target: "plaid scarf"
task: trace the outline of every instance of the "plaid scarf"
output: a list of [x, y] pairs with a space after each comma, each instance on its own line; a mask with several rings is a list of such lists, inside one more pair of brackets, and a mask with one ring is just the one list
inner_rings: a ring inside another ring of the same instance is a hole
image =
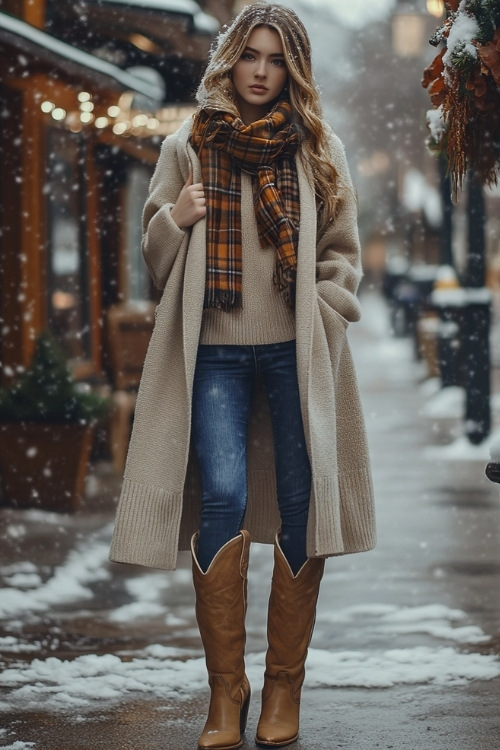
[[247, 126], [238, 118], [226, 112], [201, 110], [195, 118], [191, 140], [200, 158], [207, 211], [207, 268], [204, 307], [220, 308], [226, 311], [242, 306], [241, 170], [251, 174], [255, 212], [260, 243], [263, 248], [275, 247], [277, 255], [274, 282], [288, 304], [294, 307], [298, 236], [300, 213], [298, 181], [294, 157], [300, 141], [298, 128], [291, 120], [292, 109], [288, 101], [280, 101], [268, 116]]

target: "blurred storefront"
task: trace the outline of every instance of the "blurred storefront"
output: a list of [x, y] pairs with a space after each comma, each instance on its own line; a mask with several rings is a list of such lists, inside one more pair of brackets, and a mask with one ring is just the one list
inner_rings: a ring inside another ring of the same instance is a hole
[[141, 212], [162, 139], [193, 109], [194, 91], [219, 22], [188, 0], [149, 2], [107, 0], [82, 3], [59, 3], [53, 0], [31, 3], [24, 0], [6, 0], [0, 14], [0, 93], [2, 101], [0, 204], [0, 383], [7, 384], [31, 359], [35, 336], [48, 328], [63, 347], [74, 374], [80, 378], [109, 379], [112, 362], [107, 333], [108, 311], [119, 303], [135, 309], [138, 315], [148, 316], [155, 296], [140, 256]]

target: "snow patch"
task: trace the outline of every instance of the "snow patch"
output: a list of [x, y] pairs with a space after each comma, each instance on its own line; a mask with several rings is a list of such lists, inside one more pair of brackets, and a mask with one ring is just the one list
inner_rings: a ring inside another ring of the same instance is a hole
[[[41, 701], [45, 708], [56, 712], [97, 708], [104, 702], [122, 701], [133, 696], [154, 696], [163, 700], [181, 700], [191, 698], [194, 690], [206, 689], [207, 679], [204, 657], [179, 659], [180, 652], [157, 644], [145, 649], [144, 656], [125, 660], [115, 655], [85, 655], [70, 661], [65, 661], [52, 657], [45, 660], [34, 660], [29, 666], [6, 669], [0, 677], [0, 686], [11, 689], [8, 701], [0, 702], [0, 711], [7, 711], [19, 706], [27, 710], [39, 708]], [[323, 649], [310, 649], [307, 662], [308, 686], [331, 687], [389, 688], [398, 685], [433, 684], [443, 686], [461, 685], [468, 681], [493, 679], [500, 676], [500, 664], [496, 656], [459, 652], [450, 646], [437, 648], [424, 646], [365, 652], [359, 651], [343, 651], [333, 652]], [[265, 653], [252, 653], [247, 656], [248, 676], [254, 686], [261, 686], [263, 678]]]
[[430, 684], [445, 686], [461, 685], [471, 680], [483, 680], [494, 679], [500, 675], [500, 665], [496, 657], [477, 654], [465, 654], [457, 652], [451, 647], [444, 647], [439, 649], [421, 646], [416, 648], [396, 649], [380, 652], [363, 653], [359, 651], [332, 653], [314, 649], [310, 649], [308, 657], [308, 682], [309, 686], [334, 687], [390, 688], [397, 685]]
[[421, 410], [421, 414], [426, 417], [433, 418], [459, 418], [463, 417], [465, 406], [465, 392], [464, 388], [457, 386], [451, 386], [444, 388], [433, 395]]
[[[94, 655], [83, 655], [69, 661], [53, 657], [7, 668], [0, 676], [0, 687], [10, 688], [9, 699], [0, 703], [0, 712], [19, 707], [28, 710], [38, 708], [42, 702], [47, 710], [58, 712], [93, 709], [105, 702], [109, 704], [139, 695], [145, 698], [151, 695], [166, 701], [189, 699], [196, 690], [207, 689], [205, 659], [192, 650], [154, 644], [137, 653]], [[413, 647], [361, 650], [310, 649], [307, 662], [308, 684], [314, 687], [333, 687], [388, 688], [400, 685], [432, 684], [442, 686], [460, 685], [473, 680], [489, 680], [500, 676], [500, 662], [496, 656], [464, 652], [453, 645], [417, 645]], [[336, 623], [359, 624], [362, 628], [392, 636], [425, 634], [439, 640], [463, 644], [475, 644], [488, 639], [479, 627], [467, 624], [465, 612], [438, 604], [415, 607], [400, 607], [380, 603], [349, 607], [334, 613], [318, 613], [318, 620]], [[248, 676], [255, 688], [262, 686], [265, 657], [264, 652], [247, 654]]]
[[0, 638], [0, 653], [19, 653], [36, 652], [40, 650], [41, 644], [38, 642], [30, 643], [23, 641], [19, 641], [15, 636], [4, 636]]
[[424, 456], [427, 460], [442, 461], [466, 461], [487, 463], [489, 459], [489, 447], [493, 438], [486, 439], [480, 445], [473, 445], [466, 436], [462, 435], [448, 445], [436, 446], [427, 446], [423, 451]]
[[494, 461], [500, 462], [500, 431], [495, 433], [490, 442], [489, 449], [491, 459]]
[[86, 542], [69, 554], [65, 563], [56, 569], [52, 577], [37, 588], [25, 591], [7, 588], [3, 590], [0, 605], [0, 618], [11, 618], [29, 612], [39, 612], [46, 611], [56, 604], [91, 599], [93, 595], [91, 589], [85, 584], [110, 579], [110, 573], [104, 566], [108, 559], [109, 551], [109, 538], [111, 526], [107, 526], [99, 533], [105, 536], [105, 541], [98, 540], [91, 543]]
[[128, 592], [135, 601], [120, 607], [111, 612], [109, 616], [109, 621], [126, 623], [132, 620], [147, 617], [154, 617], [165, 613], [165, 606], [161, 604], [161, 598], [163, 591], [171, 586], [171, 582], [165, 574], [161, 573], [150, 573], [126, 581], [126, 587]]
[[394, 635], [415, 634], [426, 634], [436, 639], [452, 641], [463, 644], [475, 644], [488, 641], [489, 637], [478, 626], [467, 624], [457, 626], [455, 625], [468, 619], [466, 613], [458, 609], [451, 609], [444, 605], [435, 603], [427, 605], [412, 607], [400, 607], [393, 605], [378, 604], [364, 605], [355, 605], [344, 609], [336, 613], [329, 613], [319, 612], [317, 616], [317, 622], [330, 622], [334, 624], [352, 624], [363, 622], [363, 628], [374, 634]]

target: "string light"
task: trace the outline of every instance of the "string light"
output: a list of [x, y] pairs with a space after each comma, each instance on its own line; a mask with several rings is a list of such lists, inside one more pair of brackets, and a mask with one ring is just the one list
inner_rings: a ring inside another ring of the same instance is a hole
[[133, 110], [133, 92], [126, 92], [121, 95], [118, 103], [109, 106], [104, 110], [94, 103], [92, 93], [85, 91], [79, 91], [76, 96], [77, 101], [73, 109], [69, 112], [64, 108], [49, 100], [45, 100], [40, 103], [40, 109], [45, 114], [50, 115], [52, 119], [64, 125], [70, 132], [77, 133], [91, 126], [102, 132], [109, 128], [115, 136], [131, 136], [139, 138], [149, 138], [166, 135], [173, 132], [185, 118], [193, 113], [194, 109], [193, 105], [165, 106], [153, 113]]
[[147, 125], [149, 119], [147, 115], [143, 114], [139, 114], [134, 117], [132, 121], [132, 125], [136, 128], [142, 127]]
[[66, 110], [60, 107], [55, 107], [51, 112], [53, 119], [57, 121], [61, 121], [65, 119], [66, 115]]
[[113, 131], [116, 135], [123, 135], [127, 129], [127, 124], [124, 122], [119, 122], [114, 124], [112, 129]]

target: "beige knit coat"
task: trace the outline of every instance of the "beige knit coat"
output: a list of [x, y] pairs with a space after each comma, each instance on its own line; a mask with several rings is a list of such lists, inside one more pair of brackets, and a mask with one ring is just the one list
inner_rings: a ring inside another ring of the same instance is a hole
[[[196, 461], [190, 448], [191, 396], [203, 308], [206, 255], [204, 218], [187, 231], [178, 228], [169, 214], [192, 168], [194, 182], [201, 182], [200, 162], [188, 141], [192, 125], [189, 118], [176, 133], [165, 138], [144, 211], [143, 253], [155, 285], [164, 292], [156, 311], [156, 322], [144, 366], [110, 555], [112, 560], [166, 569], [175, 569], [178, 549], [188, 549], [191, 535], [199, 528], [200, 488]], [[311, 170], [298, 155], [297, 162], [300, 196], [300, 223], [296, 299], [297, 365], [304, 427], [312, 471], [312, 483], [307, 538], [308, 557], [329, 556], [368, 550], [375, 545], [375, 534], [372, 484], [365, 431], [355, 372], [346, 333], [348, 322], [359, 320], [360, 308], [356, 293], [361, 274], [356, 204], [342, 144], [332, 133], [331, 141], [332, 157], [343, 186], [341, 206], [335, 219], [317, 243], [317, 216]], [[264, 390], [259, 388], [255, 395], [248, 442], [248, 502], [244, 525], [254, 541], [272, 543], [280, 522], [277, 502], [271, 422]]]

